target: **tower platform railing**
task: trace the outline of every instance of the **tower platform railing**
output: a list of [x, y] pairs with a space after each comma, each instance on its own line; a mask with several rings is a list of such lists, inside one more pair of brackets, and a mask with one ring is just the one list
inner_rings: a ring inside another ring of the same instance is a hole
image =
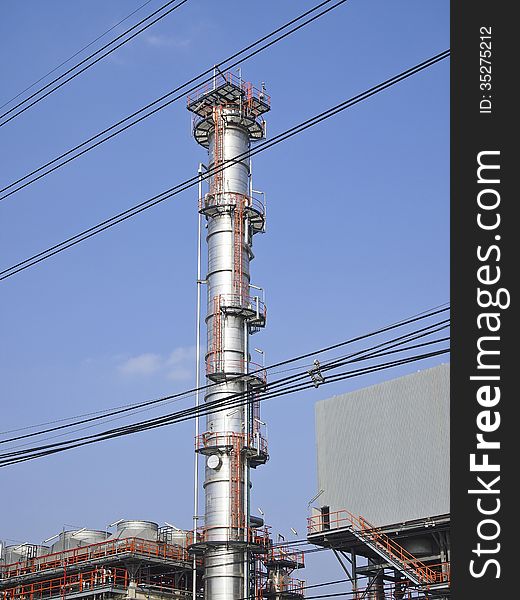
[[227, 84], [229, 84], [243, 91], [244, 98], [246, 101], [254, 98], [264, 103], [270, 108], [271, 97], [262, 90], [255, 87], [250, 83], [242, 80], [232, 72], [229, 71], [224, 73], [216, 73], [213, 79], [192, 92], [187, 97], [187, 105], [191, 106], [202, 98], [206, 96], [213, 91]]
[[257, 363], [250, 361], [246, 361], [243, 359], [225, 359], [222, 351], [218, 353], [210, 352], [206, 359], [206, 373], [212, 380], [224, 380], [236, 378], [240, 378], [251, 383], [253, 385], [265, 386], [267, 382], [267, 373], [265, 368]]
[[253, 194], [252, 196], [235, 192], [228, 192], [214, 193], [208, 192], [201, 198], [198, 201], [199, 212], [203, 212], [214, 207], [222, 207], [235, 206], [242, 202], [244, 208], [251, 208], [261, 215], [265, 215], [265, 203], [263, 199]]
[[280, 563], [288, 563], [295, 566], [293, 568], [297, 569], [305, 567], [304, 551], [297, 551], [281, 546], [272, 546], [264, 560], [267, 562]]
[[244, 450], [249, 450], [254, 449], [261, 453], [267, 454], [268, 450], [268, 444], [266, 438], [262, 436], [257, 432], [252, 435], [247, 435], [243, 433], [231, 432], [213, 432], [209, 431], [198, 435], [195, 439], [195, 450], [201, 453], [210, 453], [211, 450], [218, 448], [232, 448], [236, 446], [237, 440]]
[[[256, 551], [261, 554], [267, 552], [271, 543], [269, 526], [265, 526], [261, 528], [251, 527], [234, 528], [223, 526], [202, 526], [196, 529], [196, 537], [193, 531], [188, 538], [188, 546], [192, 552], [196, 550], [197, 545], [201, 546], [215, 544], [225, 544], [229, 542], [236, 542], [255, 547]], [[213, 538], [212, 533], [216, 530], [220, 530], [221, 538], [217, 540]], [[221, 534], [225, 529], [225, 535]]]
[[246, 311], [249, 317], [255, 317], [258, 321], [262, 320], [265, 321], [267, 314], [265, 303], [259, 296], [254, 295], [233, 293], [234, 294], [220, 294], [220, 307], [223, 312], [236, 310], [239, 311]]

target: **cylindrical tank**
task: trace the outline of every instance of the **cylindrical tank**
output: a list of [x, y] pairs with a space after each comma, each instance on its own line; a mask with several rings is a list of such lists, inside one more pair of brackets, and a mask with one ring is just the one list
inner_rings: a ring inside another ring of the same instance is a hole
[[180, 546], [186, 548], [188, 540], [191, 536], [191, 532], [186, 531], [167, 527], [160, 529], [160, 541], [168, 544]]
[[51, 553], [60, 552], [75, 548], [98, 543], [105, 541], [109, 535], [106, 531], [84, 529], [82, 530], [74, 530], [61, 532], [57, 540], [52, 546]]
[[[220, 363], [214, 371], [220, 371], [232, 376], [247, 372], [247, 323], [242, 315], [216, 314], [216, 298], [225, 298], [237, 293], [237, 284], [242, 291], [249, 289], [249, 262], [251, 257], [248, 236], [244, 234], [248, 223], [238, 211], [229, 210], [208, 219], [207, 228], [208, 260], [207, 282], [208, 300], [207, 326], [208, 358]], [[206, 464], [204, 485], [205, 491], [205, 523], [207, 540], [219, 542], [243, 540], [245, 522], [240, 523], [237, 514], [246, 515], [248, 494], [247, 465], [238, 465], [238, 450], [234, 449], [231, 453], [220, 453], [218, 468]], [[244, 551], [218, 546], [207, 551], [205, 555], [205, 596], [212, 600], [225, 600], [244, 596]], [[248, 131], [244, 128], [233, 126], [228, 123], [223, 129], [222, 156], [223, 161], [233, 160], [236, 155], [245, 156], [222, 172], [220, 193], [247, 196], [249, 189], [249, 162], [247, 158], [250, 142]], [[206, 431], [221, 434], [220, 444], [240, 445], [239, 438], [234, 442], [224, 437], [244, 435], [247, 428], [244, 407], [240, 406], [233, 410], [209, 412], [206, 419]], [[210, 403], [244, 391], [247, 385], [242, 381], [226, 381], [208, 389], [204, 402]], [[216, 164], [215, 128], [209, 137], [210, 168]], [[240, 253], [240, 275], [237, 279], [237, 252]], [[217, 193], [214, 176], [210, 187]], [[228, 109], [224, 107], [222, 119], [226, 119]], [[212, 354], [218, 346], [220, 350], [218, 357]], [[240, 237], [240, 229], [245, 230]], [[220, 341], [214, 339], [218, 334]]]
[[138, 520], [123, 520], [117, 524], [117, 532], [113, 537], [117, 539], [134, 537], [151, 541], [158, 541], [158, 524], [150, 521]]
[[3, 555], [3, 562], [6, 564], [10, 564], [18, 562], [23, 560], [23, 545], [9, 545], [5, 547]]
[[48, 554], [50, 550], [49, 546], [30, 544], [21, 544], [17, 545], [6, 546], [2, 556], [2, 562], [5, 564], [12, 564], [12, 563], [25, 561], [30, 559]]

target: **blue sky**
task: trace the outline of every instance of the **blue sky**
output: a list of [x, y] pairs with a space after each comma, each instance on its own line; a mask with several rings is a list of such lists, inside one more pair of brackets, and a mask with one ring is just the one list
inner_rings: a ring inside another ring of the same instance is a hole
[[[253, 282], [266, 288], [269, 317], [267, 329], [254, 337], [251, 344], [265, 350], [267, 364], [362, 333], [449, 300], [449, 61], [445, 61], [254, 158], [254, 187], [268, 193], [267, 235], [255, 239]], [[131, 220], [1, 284], [1, 430], [149, 399], [191, 387], [194, 380], [196, 241], [196, 190], [185, 192]], [[254, 3], [191, 1], [63, 88], [0, 129], [0, 184], [8, 183], [188, 79], [313, 5], [313, 1]], [[189, 422], [0, 470], [0, 539], [40, 542], [66, 525], [99, 528], [122, 517], [148, 519], [190, 527], [192, 511], [193, 422]], [[272, 99], [267, 131], [271, 136], [449, 47], [449, 4], [446, 0], [351, 1], [242, 66], [243, 76], [257, 85], [264, 80]], [[190, 117], [182, 100], [0, 204], [0, 263], [4, 268], [195, 174], [206, 155], [190, 136]], [[137, 0], [4, 1], [0, 9], [0, 104], [5, 101], [143, 3]], [[271, 462], [253, 474], [253, 505], [261, 507], [275, 530], [290, 538], [290, 526], [304, 535], [307, 502], [316, 492], [313, 404], [320, 399], [415, 370], [412, 366], [271, 401], [263, 406], [263, 417], [269, 424]], [[311, 583], [342, 575], [327, 552], [312, 557], [304, 577]], [[154, 0], [139, 16], [161, 5]], [[446, 359], [423, 362], [425, 368]]]

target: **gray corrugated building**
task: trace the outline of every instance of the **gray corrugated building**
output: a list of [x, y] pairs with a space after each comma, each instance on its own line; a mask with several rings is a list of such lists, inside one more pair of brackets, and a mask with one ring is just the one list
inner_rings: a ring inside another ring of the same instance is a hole
[[316, 405], [316, 423], [318, 490], [325, 490], [320, 497], [320, 504], [329, 506], [331, 511], [346, 509], [365, 518], [376, 526], [385, 525], [449, 513], [449, 363], [438, 366], [376, 385], [320, 401]]

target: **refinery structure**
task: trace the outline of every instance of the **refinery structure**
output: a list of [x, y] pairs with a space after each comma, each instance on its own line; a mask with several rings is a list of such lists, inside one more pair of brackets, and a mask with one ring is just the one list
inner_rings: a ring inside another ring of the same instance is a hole
[[[293, 573], [304, 567], [304, 550], [274, 542], [270, 530], [260, 517], [251, 515], [252, 472], [269, 460], [265, 426], [259, 413], [260, 399], [267, 383], [265, 365], [253, 363], [250, 337], [265, 327], [267, 314], [263, 289], [250, 275], [254, 241], [266, 228], [265, 194], [253, 190], [250, 145], [266, 136], [263, 115], [270, 110], [270, 100], [262, 83], [258, 89], [235, 75], [215, 71], [212, 83], [189, 96], [187, 107], [192, 115], [194, 140], [208, 151], [207, 165], [199, 166], [199, 246], [197, 356], [206, 367], [205, 396], [200, 406], [204, 416], [196, 422], [195, 447], [194, 524], [188, 531], [143, 520], [120, 520], [112, 532], [85, 529], [64, 530], [46, 544], [2, 545], [0, 568], [0, 600], [62, 600], [75, 598], [156, 600], [163, 599], [223, 600], [301, 600], [306, 594], [305, 582]], [[365, 443], [386, 456], [396, 449], [397, 431], [387, 432], [388, 418], [376, 426], [370, 401], [382, 391], [369, 388], [365, 396], [326, 400], [317, 409], [318, 491], [308, 523], [307, 546], [330, 549], [351, 583], [348, 597], [358, 600], [449, 598], [449, 503], [447, 499], [447, 447], [433, 460], [409, 447], [409, 461], [396, 461], [390, 479], [396, 506], [405, 508], [386, 515], [382, 509], [389, 504], [385, 490], [360, 483], [360, 473], [380, 483], [389, 473], [381, 463], [366, 461]], [[447, 373], [445, 368], [396, 385], [385, 406], [391, 412], [422, 406], [420, 439], [432, 439], [432, 449], [438, 443], [434, 435], [447, 433]], [[201, 290], [206, 286], [206, 351], [200, 351]], [[203, 279], [200, 266], [202, 230], [206, 232], [207, 270]], [[336, 476], [348, 464], [351, 472], [347, 481]], [[218, 405], [235, 397], [237, 402], [223, 410]], [[368, 421], [375, 426], [361, 431], [356, 424]], [[426, 484], [430, 486], [426, 503], [420, 498]], [[352, 418], [353, 405], [365, 412]], [[385, 451], [374, 440], [389, 442]]]

